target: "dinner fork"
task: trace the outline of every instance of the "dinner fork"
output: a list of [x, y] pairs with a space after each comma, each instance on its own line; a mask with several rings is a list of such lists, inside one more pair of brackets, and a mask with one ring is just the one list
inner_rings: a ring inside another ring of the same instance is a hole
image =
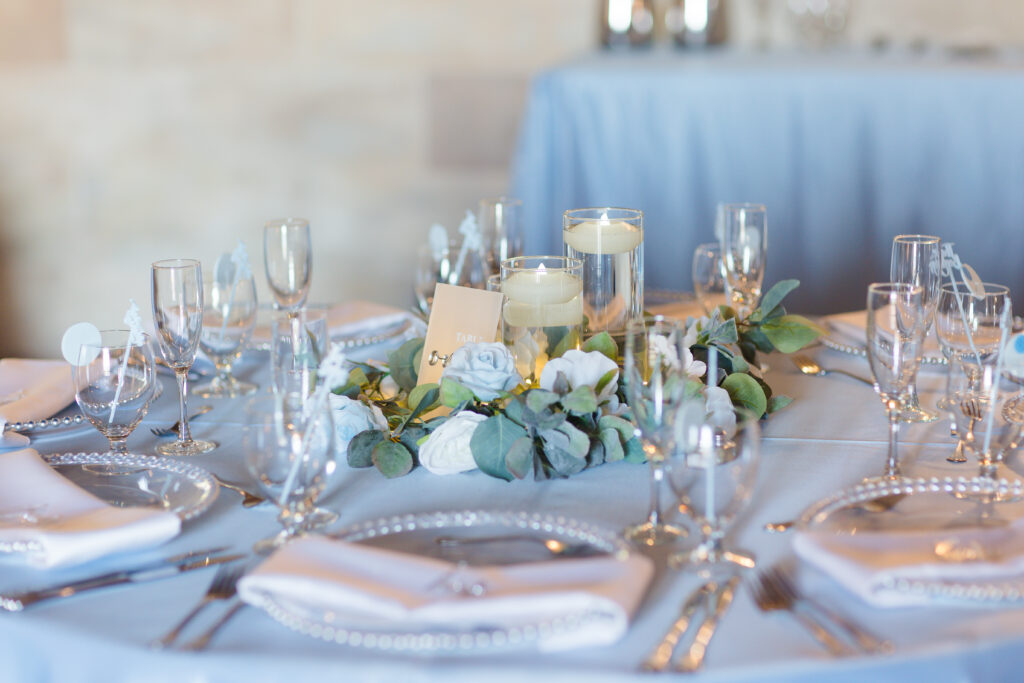
[[968, 462], [964, 452], [964, 441], [972, 441], [974, 437], [973, 432], [976, 422], [982, 418], [982, 414], [981, 407], [975, 399], [966, 399], [960, 402], [961, 412], [970, 420], [967, 431], [959, 440], [953, 455], [948, 457], [946, 461], [959, 463]]
[[755, 602], [760, 610], [767, 613], [772, 611], [783, 610], [790, 612], [809, 633], [832, 654], [839, 656], [847, 655], [852, 653], [851, 649], [845, 645], [830, 632], [824, 626], [816, 616], [803, 609], [799, 609], [790, 596], [783, 592], [772, 572], [766, 571], [759, 574], [755, 582], [754, 593]]
[[[151, 433], [158, 437], [163, 437], [176, 436], [180, 427], [181, 421], [179, 420], [171, 426], [167, 428], [151, 428]], [[192, 415], [188, 419], [189, 422], [198, 417], [211, 411], [214, 407], [211, 405], [203, 405]]]
[[823, 368], [815, 361], [808, 356], [800, 354], [795, 354], [790, 356], [791, 359], [801, 372], [806, 375], [817, 376], [825, 376], [834, 373], [839, 373], [866, 384], [873, 387], [873, 382], [863, 377], [842, 369], [827, 369]]
[[243, 568], [233, 565], [222, 565], [215, 575], [206, 593], [196, 606], [174, 627], [162, 637], [151, 642], [151, 647], [158, 649], [165, 648], [173, 643], [181, 632], [199, 613], [205, 607], [215, 601], [228, 599], [236, 594], [237, 583], [243, 572]]

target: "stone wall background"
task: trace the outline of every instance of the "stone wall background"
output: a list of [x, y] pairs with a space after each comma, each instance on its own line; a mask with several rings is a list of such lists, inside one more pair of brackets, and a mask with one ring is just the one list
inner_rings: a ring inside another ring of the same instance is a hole
[[[440, 221], [452, 229], [479, 198], [506, 192], [510, 157], [529, 79], [536, 71], [597, 47], [598, 0], [0, 0], [0, 318], [0, 355], [57, 356], [61, 331], [74, 322], [87, 319], [103, 327], [118, 325], [129, 295], [149, 309], [149, 263], [160, 258], [198, 257], [208, 264], [244, 238], [252, 255], [263, 300], [261, 225], [279, 215], [303, 215], [312, 221], [316, 249], [312, 300], [326, 302], [363, 297], [403, 306], [410, 303], [414, 252], [431, 222]], [[1024, 41], [1024, 3], [1014, 0], [853, 0], [844, 42], [856, 47], [874, 43], [1019, 47]], [[729, 12], [731, 41], [744, 50], [767, 45], [788, 49], [797, 43], [783, 0], [733, 0]]]

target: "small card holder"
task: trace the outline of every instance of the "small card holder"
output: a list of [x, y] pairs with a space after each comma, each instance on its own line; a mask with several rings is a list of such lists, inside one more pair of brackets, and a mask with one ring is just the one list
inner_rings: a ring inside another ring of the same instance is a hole
[[496, 333], [499, 323], [503, 298], [502, 293], [443, 284], [436, 285], [418, 378], [418, 384], [438, 383], [443, 370], [456, 350], [468, 342], [492, 342], [496, 340]]

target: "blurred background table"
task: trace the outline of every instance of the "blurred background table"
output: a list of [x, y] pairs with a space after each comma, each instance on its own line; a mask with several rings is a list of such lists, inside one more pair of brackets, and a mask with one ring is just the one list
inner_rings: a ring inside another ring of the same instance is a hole
[[695, 245], [713, 240], [714, 209], [719, 201], [764, 203], [768, 207], [770, 252], [766, 284], [787, 276], [804, 282], [790, 302], [794, 310], [816, 313], [863, 308], [866, 283], [887, 279], [891, 237], [901, 233], [933, 233], [955, 243], [962, 259], [975, 266], [983, 279], [1009, 285], [1014, 296], [1024, 296], [1024, 272], [1008, 254], [1024, 253], [1024, 133], [1018, 119], [1024, 107], [1024, 61], [1018, 56], [995, 55], [838, 53], [813, 55], [722, 52], [685, 53], [654, 50], [646, 53], [598, 53], [541, 73], [532, 83], [514, 170], [514, 193], [523, 199], [526, 253], [561, 253], [561, 212], [578, 207], [619, 205], [645, 211], [647, 287], [690, 290], [690, 260]]

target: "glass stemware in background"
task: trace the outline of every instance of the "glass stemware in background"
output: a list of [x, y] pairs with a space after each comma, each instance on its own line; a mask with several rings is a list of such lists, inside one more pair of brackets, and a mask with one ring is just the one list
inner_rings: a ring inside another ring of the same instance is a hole
[[910, 385], [916, 375], [921, 359], [925, 327], [925, 314], [921, 287], [904, 283], [874, 283], [868, 286], [867, 301], [867, 355], [875, 382], [875, 389], [885, 406], [890, 422], [888, 456], [885, 477], [890, 478], [899, 477], [898, 444], [900, 417], [909, 399]]
[[318, 368], [327, 351], [328, 340], [327, 309], [309, 307], [292, 314], [279, 314], [271, 323], [271, 354], [272, 386], [275, 393], [298, 393], [307, 397], [315, 387]]
[[972, 294], [963, 282], [942, 284], [935, 316], [936, 332], [944, 352], [956, 357], [971, 384], [976, 384], [980, 378], [985, 365], [993, 363], [999, 348], [1001, 329], [1007, 311], [1013, 310], [1008, 287], [990, 283], [982, 283], [983, 293], [980, 297]]
[[161, 455], [178, 456], [190, 456], [208, 452], [217, 447], [212, 441], [193, 440], [187, 417], [187, 376], [196, 356], [203, 323], [203, 284], [200, 261], [191, 259], [172, 259], [155, 262], [152, 266], [152, 303], [157, 339], [161, 353], [168, 366], [174, 370], [179, 390], [180, 423], [178, 440], [158, 446], [157, 450]]
[[767, 243], [767, 209], [761, 204], [721, 204], [718, 209], [718, 224], [716, 228], [719, 233], [726, 291], [729, 303], [743, 318], [754, 310], [759, 302], [765, 270]]
[[285, 218], [268, 221], [264, 229], [264, 246], [265, 266], [268, 283], [274, 296], [276, 309], [295, 314], [305, 303], [310, 289], [312, 261], [312, 253], [310, 229], [308, 221], [298, 218]]
[[72, 369], [76, 395], [76, 401], [83, 414], [109, 441], [110, 453], [127, 454], [126, 440], [147, 413], [149, 405], [155, 394], [156, 382], [154, 362], [147, 335], [145, 344], [128, 346], [129, 330], [108, 330], [101, 332], [100, 345], [85, 344], [80, 348], [77, 365]]
[[319, 406], [296, 392], [258, 396], [248, 404], [242, 438], [245, 463], [249, 472], [257, 481], [260, 489], [280, 507], [279, 520], [284, 528], [279, 534], [256, 544], [254, 550], [263, 553], [311, 530], [317, 509], [315, 505], [334, 469], [334, 431], [328, 401]]
[[254, 393], [259, 388], [255, 384], [238, 380], [231, 373], [232, 364], [239, 358], [250, 339], [256, 322], [258, 307], [254, 280], [251, 276], [231, 283], [208, 281], [204, 283], [203, 325], [199, 343], [202, 350], [213, 362], [218, 373], [210, 382], [193, 388], [193, 394], [205, 398], [230, 398]]
[[485, 255], [469, 248], [463, 255], [461, 242], [452, 241], [442, 250], [435, 253], [431, 245], [422, 245], [418, 251], [417, 267], [414, 276], [414, 289], [420, 311], [429, 317], [436, 285], [440, 283], [482, 289], [486, 288], [487, 280], [491, 276]]
[[721, 254], [721, 247], [719, 243], [705, 243], [697, 246], [694, 252], [692, 267], [692, 278], [695, 295], [707, 315], [711, 315], [719, 306], [728, 303], [725, 291], [724, 270]]
[[[925, 332], [926, 338], [933, 321], [942, 282], [940, 247], [941, 241], [939, 237], [927, 235], [899, 235], [893, 239], [890, 274], [891, 281], [912, 284], [921, 287], [925, 319]], [[915, 376], [911, 382], [908, 403], [902, 414], [901, 419], [906, 422], [932, 422], [938, 418], [938, 413], [920, 407]]]
[[687, 375], [681, 366], [685, 348], [685, 328], [681, 322], [659, 316], [630, 321], [626, 329], [623, 379], [628, 399], [650, 468], [651, 494], [650, 506], [647, 518], [642, 522], [627, 528], [624, 535], [636, 544], [650, 546], [661, 545], [686, 535], [686, 529], [662, 521], [660, 501], [661, 489], [665, 474], [665, 459], [674, 447], [675, 437], [674, 420], [686, 392]]
[[756, 416], [744, 409], [735, 409], [729, 404], [716, 411], [699, 397], [683, 402], [676, 418], [677, 443], [667, 463], [667, 476], [681, 508], [700, 528], [704, 539], [693, 549], [672, 555], [670, 565], [677, 568], [688, 564], [706, 575], [718, 564], [733, 564], [749, 569], [756, 565], [751, 555], [723, 548], [723, 539], [730, 523], [750, 500], [755, 487], [760, 456], [760, 433]]
[[487, 259], [487, 269], [492, 274], [499, 274], [501, 262], [506, 259], [522, 255], [522, 200], [506, 197], [480, 199], [478, 207], [477, 220]]

